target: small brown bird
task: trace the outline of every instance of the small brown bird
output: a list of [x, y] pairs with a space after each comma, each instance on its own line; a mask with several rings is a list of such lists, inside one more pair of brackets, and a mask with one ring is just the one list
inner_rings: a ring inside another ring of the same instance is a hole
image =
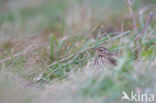
[[95, 64], [97, 64], [99, 59], [104, 63], [102, 64], [106, 64], [107, 63], [115, 66], [116, 64], [117, 66], [117, 62], [113, 54], [113, 53], [110, 52], [107, 48], [103, 47], [97, 47], [99, 48], [94, 48], [94, 49], [96, 52], [97, 56], [95, 60]]

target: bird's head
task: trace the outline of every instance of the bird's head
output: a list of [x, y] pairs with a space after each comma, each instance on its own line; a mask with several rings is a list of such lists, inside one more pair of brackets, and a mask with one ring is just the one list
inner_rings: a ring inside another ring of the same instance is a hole
[[94, 48], [94, 49], [96, 52], [98, 56], [111, 56], [112, 54], [107, 48], [103, 47], [97, 47], [99, 48]]

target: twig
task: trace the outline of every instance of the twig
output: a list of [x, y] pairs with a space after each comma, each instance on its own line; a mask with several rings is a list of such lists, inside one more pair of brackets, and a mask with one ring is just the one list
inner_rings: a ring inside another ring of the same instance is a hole
[[14, 57], [9, 57], [2, 60], [0, 60], [0, 64], [10, 60], [13, 58], [17, 57], [23, 54], [21, 51], [20, 53], [18, 53], [14, 55], [12, 56]]
[[136, 21], [135, 15], [132, 9], [132, 4], [131, 0], [126, 0], [126, 1], [128, 5], [128, 9], [130, 13], [131, 18], [132, 18], [134, 30], [134, 32], [137, 32], [138, 30], [137, 26]]
[[122, 21], [121, 24], [121, 32], [124, 32], [124, 21]]
[[[18, 57], [22, 55], [25, 55], [29, 52], [33, 50], [32, 48], [30, 51], [30, 48], [34, 47], [32, 46], [37, 46], [35, 45], [31, 45], [29, 46], [22, 52], [17, 53], [10, 57], [6, 58], [2, 60], [0, 60], [0, 64], [10, 60], [14, 58]], [[29, 50], [28, 51], [28, 49], [29, 49]]]
[[149, 12], [151, 13], [148, 15], [148, 18], [144, 27], [140, 33], [137, 37], [137, 40], [140, 40], [141, 37], [146, 31], [151, 22], [153, 16], [153, 12]]
[[139, 41], [141, 38], [141, 37], [146, 31], [151, 22], [153, 15], [153, 13], [151, 11], [150, 13], [147, 20], [145, 25], [141, 32], [140, 33], [136, 38], [137, 42], [136, 43], [137, 47], [136, 48], [136, 52], [141, 51], [141, 49], [142, 49]]

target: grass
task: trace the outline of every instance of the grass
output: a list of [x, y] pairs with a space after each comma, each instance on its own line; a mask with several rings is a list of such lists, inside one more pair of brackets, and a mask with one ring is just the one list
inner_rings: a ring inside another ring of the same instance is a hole
[[[63, 1], [59, 0], [46, 1], [40, 5], [30, 7], [30, 6], [20, 9], [14, 9], [3, 12], [0, 18], [0, 92], [0, 103], [9, 103], [10, 101], [18, 103], [42, 103], [44, 102], [71, 103], [75, 102], [80, 103], [116, 103], [121, 102], [122, 91], [126, 91], [128, 94], [132, 91], [136, 92], [141, 91], [141, 93], [151, 93], [156, 94], [156, 90], [155, 86], [156, 76], [154, 75], [156, 64], [156, 48], [155, 23], [156, 19], [154, 14], [151, 22], [149, 19], [150, 17], [149, 12], [155, 12], [153, 7], [150, 11], [146, 11], [142, 14], [138, 16], [138, 8], [146, 7], [147, 3], [141, 4], [141, 0], [136, 1], [128, 7], [133, 11], [132, 16], [136, 18], [131, 18], [127, 8], [127, 4], [120, 0], [116, 1], [117, 3], [105, 1], [100, 1], [95, 3], [95, 1], [83, 1], [67, 0]], [[92, 49], [92, 47], [104, 46], [118, 56], [118, 65], [114, 67], [107, 65], [94, 65], [94, 61], [96, 54]], [[101, 25], [103, 25], [106, 36], [102, 33]], [[148, 3], [155, 3], [155, 1], [148, 1]], [[123, 101], [127, 103], [129, 101]]]

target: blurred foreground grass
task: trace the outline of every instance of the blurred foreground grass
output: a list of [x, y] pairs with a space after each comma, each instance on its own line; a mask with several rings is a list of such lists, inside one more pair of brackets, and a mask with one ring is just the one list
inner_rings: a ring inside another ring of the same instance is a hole
[[[7, 9], [7, 5], [14, 5], [9, 3], [10, 1], [1, 1], [0, 30], [0, 103], [44, 103], [42, 102], [51, 103], [51, 102], [58, 103], [74, 103], [72, 102], [81, 103], [121, 103], [122, 90], [128, 92], [133, 91], [137, 92], [138, 90], [145, 94], [147, 91], [150, 93], [156, 94], [156, 77], [154, 74], [156, 70], [156, 24], [156, 18], [154, 14], [152, 21], [146, 30], [138, 41], [137, 37], [143, 29], [147, 20], [149, 12], [156, 13], [155, 0], [134, 0], [132, 8], [136, 18], [136, 23], [138, 30], [136, 33], [134, 30], [133, 23], [128, 10], [126, 2], [122, 0], [101, 0], [97, 1], [93, 0], [63, 0], [44, 0], [46, 1], [38, 0], [32, 2], [28, 0], [27, 3], [33, 5], [26, 5], [21, 7], [20, 3], [13, 8]], [[118, 66], [114, 67], [108, 67], [103, 65], [99, 66], [95, 66], [93, 65], [95, 54], [91, 48], [101, 46], [106, 47], [115, 54], [118, 54]], [[104, 32], [106, 32], [107, 36], [103, 36], [100, 28], [102, 24], [104, 27]], [[139, 15], [140, 11], [144, 11], [143, 13]], [[38, 3], [34, 5], [32, 4], [38, 2]]]

